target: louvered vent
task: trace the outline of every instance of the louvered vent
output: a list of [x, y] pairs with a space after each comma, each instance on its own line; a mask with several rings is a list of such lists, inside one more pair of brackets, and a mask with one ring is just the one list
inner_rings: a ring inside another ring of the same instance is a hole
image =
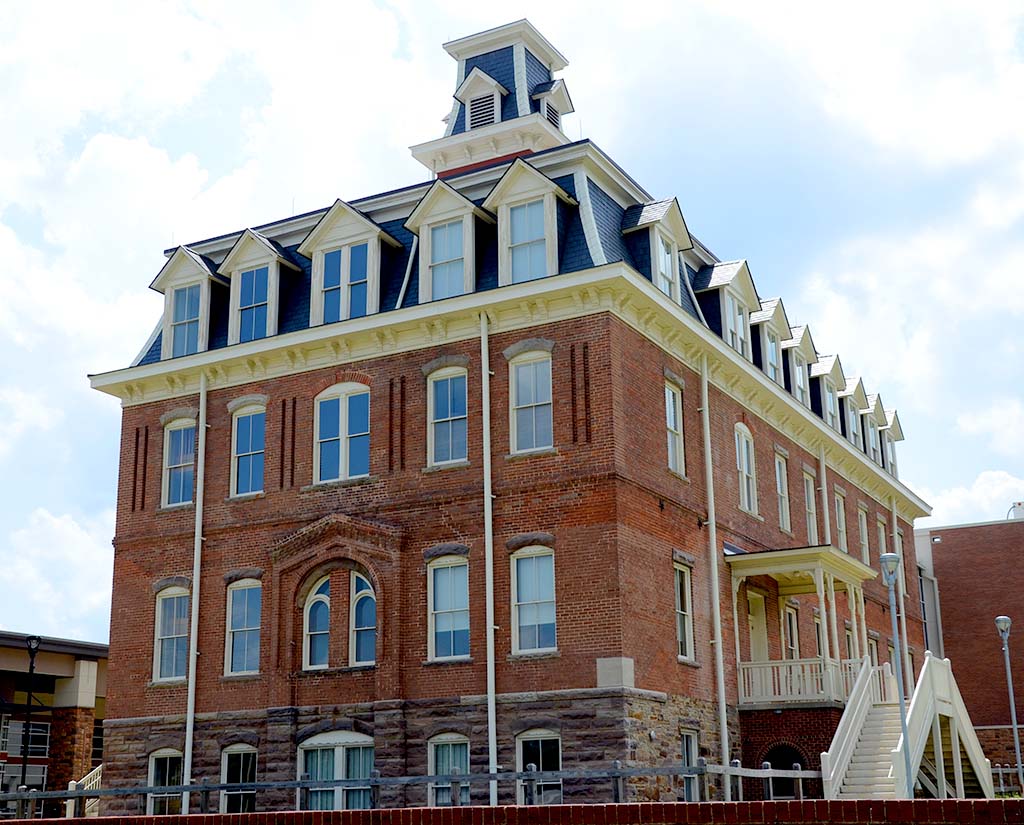
[[549, 102], [545, 101], [545, 108], [546, 116], [550, 123], [557, 128], [560, 128], [560, 112]]
[[494, 95], [489, 94], [481, 97], [471, 98], [469, 106], [469, 128], [474, 129], [493, 124], [495, 121], [495, 112]]

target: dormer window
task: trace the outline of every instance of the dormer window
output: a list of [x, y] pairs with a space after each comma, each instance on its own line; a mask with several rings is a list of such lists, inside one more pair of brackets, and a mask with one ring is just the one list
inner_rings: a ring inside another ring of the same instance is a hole
[[728, 344], [745, 358], [749, 357], [747, 310], [737, 297], [729, 292], [725, 292], [725, 318], [726, 340]]
[[807, 364], [804, 357], [794, 351], [791, 358], [792, 370], [793, 373], [792, 378], [793, 396], [803, 405], [809, 407]]
[[264, 266], [241, 273], [239, 304], [239, 343], [264, 338], [267, 334], [268, 287], [268, 267]]
[[286, 258], [283, 249], [265, 236], [251, 229], [246, 229], [238, 238], [217, 270], [230, 280], [230, 311], [228, 327], [228, 344], [236, 344], [258, 340], [277, 334], [281, 268], [298, 271], [298, 266]]
[[463, 294], [464, 290], [465, 252], [463, 242], [463, 219], [430, 228], [430, 264], [431, 298], [437, 300]]
[[823, 405], [824, 419], [828, 426], [835, 430], [840, 430], [840, 422], [838, 410], [838, 400], [836, 388], [830, 380], [826, 379], [822, 379]]
[[653, 258], [656, 262], [654, 269], [654, 281], [658, 289], [675, 300], [676, 296], [678, 280], [678, 257], [673, 243], [658, 231], [653, 232], [656, 248]]
[[880, 436], [877, 422], [872, 418], [868, 417], [868, 453], [871, 460], [877, 464], [881, 464], [881, 456], [879, 440]]
[[779, 384], [783, 383], [781, 360], [781, 344], [779, 336], [774, 330], [766, 326], [765, 330], [764, 365], [765, 371], [770, 379]]
[[173, 289], [173, 312], [171, 328], [172, 344], [172, 358], [199, 352], [200, 283]]
[[887, 432], [885, 439], [887, 449], [888, 467], [889, 471], [894, 477], [898, 477], [898, 471], [896, 453], [895, 441]]
[[511, 258], [511, 283], [518, 283], [544, 277], [549, 274], [547, 264], [544, 211], [544, 200], [536, 200], [511, 207], [509, 211], [511, 228], [510, 252]]
[[471, 98], [469, 104], [468, 129], [474, 129], [491, 125], [497, 121], [496, 114], [498, 99], [496, 92]]
[[848, 424], [848, 436], [851, 442], [859, 449], [861, 449], [861, 434], [859, 418], [859, 413], [855, 406], [852, 398], [847, 398]]

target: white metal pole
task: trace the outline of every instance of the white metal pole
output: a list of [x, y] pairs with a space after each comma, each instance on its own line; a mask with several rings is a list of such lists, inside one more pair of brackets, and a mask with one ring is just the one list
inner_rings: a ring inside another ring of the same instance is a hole
[[1015, 702], [1015, 696], [1012, 678], [1009, 650], [1009, 621], [1007, 618], [1005, 630], [1000, 626], [999, 630], [1003, 643], [1002, 649], [1004, 654], [1004, 659], [1009, 698], [1013, 736], [1014, 740], [1017, 774], [1020, 790], [1024, 794], [1024, 767], [1021, 762], [1021, 753], [1019, 733]]
[[[494, 773], [498, 772], [498, 759], [496, 721], [495, 642], [493, 536], [493, 499], [492, 484], [489, 331], [486, 313], [480, 313], [480, 328], [482, 429], [485, 562], [486, 673], [489, 772]], [[497, 782], [492, 780], [489, 784], [489, 804], [495, 806], [498, 802]]]
[[914, 777], [912, 775], [905, 694], [904, 687], [903, 669], [900, 665], [900, 640], [896, 609], [896, 602], [895, 585], [897, 577], [897, 570], [889, 572], [885, 566], [886, 556], [900, 558], [894, 554], [883, 554], [881, 561], [884, 581], [888, 588], [889, 603], [893, 637], [895, 665], [894, 669], [896, 672], [905, 768], [907, 786], [906, 791], [908, 800], [913, 798]]

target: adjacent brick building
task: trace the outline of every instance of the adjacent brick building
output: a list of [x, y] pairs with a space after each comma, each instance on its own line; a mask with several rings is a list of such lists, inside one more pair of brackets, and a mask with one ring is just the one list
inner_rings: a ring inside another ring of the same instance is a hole
[[[896, 476], [899, 418], [832, 356], [818, 356], [807, 327], [790, 325], [780, 299], [761, 300], [745, 261], [723, 263], [690, 234], [676, 200], [657, 202], [590, 140], [569, 142], [560, 122], [573, 107], [560, 72], [566, 61], [529, 23], [522, 21], [445, 45], [458, 64], [458, 87], [444, 137], [411, 150], [436, 176], [422, 184], [172, 249], [153, 286], [167, 297], [164, 317], [132, 366], [92, 377], [93, 385], [123, 401], [104, 776], [106, 785], [210, 780], [360, 778], [372, 768], [393, 776], [537, 764], [541, 770], [734, 757], [751, 766], [773, 759], [816, 766], [862, 656], [885, 660], [890, 630], [885, 592], [874, 571], [882, 549], [903, 552], [905, 570], [916, 571], [910, 530], [927, 506]], [[916, 576], [906, 575], [901, 593], [908, 673], [924, 652]], [[291, 808], [294, 792], [223, 798], [225, 810]], [[384, 789], [383, 805], [446, 803], [448, 790]], [[362, 806], [369, 796], [359, 790], [312, 792], [315, 807]], [[542, 788], [543, 799], [587, 800], [588, 788], [568, 781]], [[687, 789], [640, 783], [631, 792], [646, 798], [682, 798]], [[175, 810], [178, 797], [156, 795], [150, 810]], [[499, 802], [516, 798], [512, 786], [496, 789]], [[472, 801], [487, 801], [487, 786], [473, 786]]]

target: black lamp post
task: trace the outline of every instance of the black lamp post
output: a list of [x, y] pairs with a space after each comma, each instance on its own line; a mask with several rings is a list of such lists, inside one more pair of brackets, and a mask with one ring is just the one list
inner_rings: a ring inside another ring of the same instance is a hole
[[27, 771], [33, 696], [33, 688], [35, 665], [35, 659], [41, 643], [41, 638], [35, 635], [26, 637], [25, 642], [29, 658], [29, 663], [27, 697], [24, 727], [22, 734], [22, 747], [21, 786], [26, 786]]

